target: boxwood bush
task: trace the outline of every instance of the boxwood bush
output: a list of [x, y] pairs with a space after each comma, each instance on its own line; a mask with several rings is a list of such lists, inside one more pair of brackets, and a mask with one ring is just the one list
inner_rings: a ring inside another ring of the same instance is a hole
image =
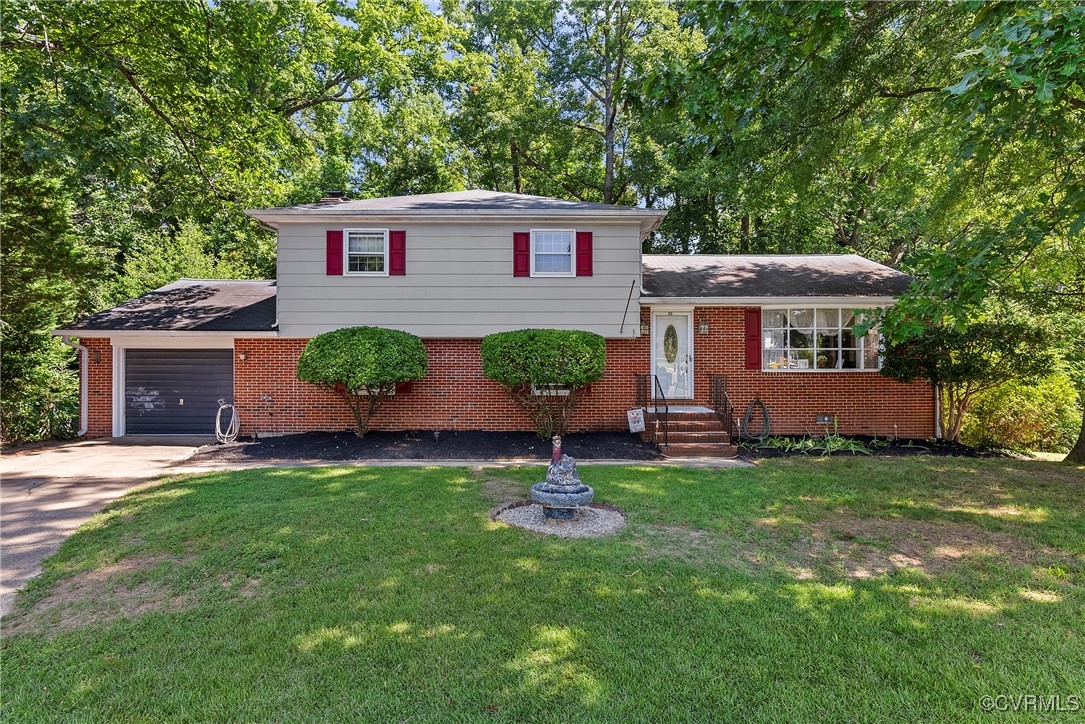
[[350, 408], [356, 423], [358, 436], [363, 437], [368, 429], [369, 420], [395, 390], [398, 384], [420, 379], [427, 374], [427, 352], [420, 338], [402, 331], [373, 327], [354, 327], [339, 329], [310, 339], [298, 360], [297, 378], [335, 392], [341, 396]]
[[501, 383], [515, 400], [523, 406], [535, 423], [540, 437], [547, 439], [555, 434], [564, 434], [578, 395], [583, 387], [602, 378], [605, 371], [606, 347], [604, 338], [596, 334], [578, 330], [528, 329], [489, 335], [482, 341], [481, 352], [483, 373], [487, 378]]

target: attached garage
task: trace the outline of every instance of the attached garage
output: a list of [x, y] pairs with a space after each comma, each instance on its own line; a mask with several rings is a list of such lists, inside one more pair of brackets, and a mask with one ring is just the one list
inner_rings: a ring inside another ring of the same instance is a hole
[[220, 399], [233, 400], [233, 357], [231, 349], [140, 349], [130, 348], [125, 351], [124, 365], [125, 369], [125, 434], [213, 434]]

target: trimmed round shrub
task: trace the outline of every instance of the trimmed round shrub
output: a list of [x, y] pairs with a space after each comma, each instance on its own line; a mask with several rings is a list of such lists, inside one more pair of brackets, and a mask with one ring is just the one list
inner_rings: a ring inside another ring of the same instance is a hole
[[483, 373], [487, 378], [501, 383], [515, 400], [521, 404], [535, 422], [540, 437], [546, 439], [555, 434], [564, 434], [579, 391], [583, 387], [602, 378], [605, 372], [606, 356], [606, 340], [598, 334], [576, 330], [528, 329], [489, 335], [482, 340], [481, 353]]
[[297, 379], [334, 391], [347, 401], [355, 418], [359, 436], [364, 436], [371, 418], [399, 383], [420, 379], [427, 374], [427, 352], [420, 338], [402, 331], [375, 327], [354, 327], [335, 330], [310, 339], [298, 360]]

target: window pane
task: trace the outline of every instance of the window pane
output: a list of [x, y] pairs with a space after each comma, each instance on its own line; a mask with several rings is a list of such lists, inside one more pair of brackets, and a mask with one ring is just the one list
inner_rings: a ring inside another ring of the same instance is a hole
[[839, 347], [839, 332], [834, 332], [830, 333], [824, 332], [819, 328], [817, 334], [817, 345], [819, 349], [835, 349]]
[[858, 319], [854, 311], [850, 310], [841, 310], [842, 314], [841, 324], [845, 327], [850, 327], [858, 323]]
[[571, 254], [572, 246], [572, 234], [565, 232], [538, 232], [535, 236], [535, 250], [537, 254]]
[[766, 350], [778, 350], [786, 347], [786, 340], [787, 332], [783, 330], [768, 330], [763, 333], [763, 348]]
[[850, 327], [842, 329], [841, 334], [841, 343], [843, 347], [857, 347], [859, 343], [856, 338]]
[[880, 338], [880, 334], [875, 330], [871, 330], [864, 338], [863, 344], [864, 352], [864, 369], [880, 369], [880, 356], [879, 352]]
[[350, 233], [348, 239], [348, 253], [379, 254], [384, 254], [384, 234]]
[[813, 369], [813, 350], [801, 350], [790, 352], [790, 369]]
[[763, 352], [763, 369], [786, 369], [788, 364], [788, 360], [786, 352], [777, 350], [767, 350]]
[[839, 309], [818, 309], [816, 312], [816, 323], [819, 330], [824, 329], [836, 329], [839, 325]]
[[864, 369], [869, 369], [873, 370], [880, 369], [880, 356], [877, 347], [868, 346], [864, 350]]
[[790, 332], [790, 346], [793, 348], [808, 349], [813, 347], [813, 329], [792, 329]]
[[790, 325], [793, 327], [812, 327], [814, 323], [814, 309], [791, 309], [789, 312]]
[[536, 254], [535, 259], [535, 271], [543, 273], [566, 273], [571, 272], [571, 255], [543, 254]]
[[838, 353], [835, 349], [833, 350], [818, 350], [815, 361], [818, 369], [837, 369]]
[[349, 263], [348, 270], [351, 272], [384, 272], [384, 255], [359, 255], [351, 254], [349, 257]]
[[840, 363], [839, 368], [842, 369], [858, 369], [858, 350], [852, 349], [845, 349], [841, 351]]
[[787, 310], [763, 310], [763, 328], [785, 328], [787, 325]]

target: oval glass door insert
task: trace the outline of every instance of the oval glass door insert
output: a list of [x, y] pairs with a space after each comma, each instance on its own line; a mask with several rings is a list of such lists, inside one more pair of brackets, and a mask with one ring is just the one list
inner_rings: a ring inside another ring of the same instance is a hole
[[663, 345], [665, 357], [668, 363], [673, 363], [677, 357], [678, 347], [678, 336], [674, 325], [668, 325], [664, 335]]

